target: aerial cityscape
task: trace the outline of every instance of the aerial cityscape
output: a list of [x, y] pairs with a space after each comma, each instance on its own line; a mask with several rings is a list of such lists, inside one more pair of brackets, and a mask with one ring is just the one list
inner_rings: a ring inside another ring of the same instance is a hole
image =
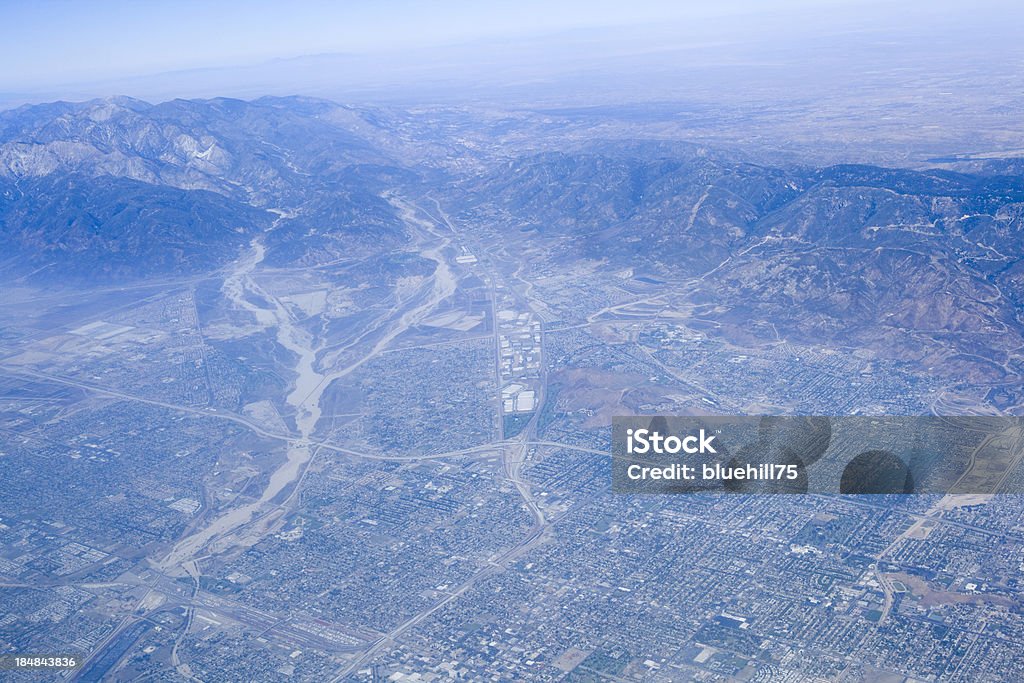
[[[682, 98], [619, 104], [555, 101], [554, 88], [466, 102], [272, 94], [144, 99], [125, 95], [14, 101], [0, 115], [0, 681], [424, 681], [955, 682], [1024, 680], [1024, 281], [1024, 89], [987, 88], [974, 61], [955, 77], [924, 79], [921, 93], [950, 91], [948, 116], [934, 132], [932, 99], [878, 106], [917, 125], [914, 131], [854, 112], [865, 100], [771, 100], [758, 111]], [[832, 416], [836, 421], [928, 415], [941, 437], [922, 442], [876, 427], [881, 449], [912, 448], [948, 468], [935, 476], [960, 487], [932, 489], [920, 474], [907, 494], [839, 495], [815, 486], [780, 491], [624, 491], [613, 485], [613, 420], [653, 416]], [[864, 82], [895, 98], [890, 71], [865, 71]], [[56, 666], [17, 658], [64, 658]]]

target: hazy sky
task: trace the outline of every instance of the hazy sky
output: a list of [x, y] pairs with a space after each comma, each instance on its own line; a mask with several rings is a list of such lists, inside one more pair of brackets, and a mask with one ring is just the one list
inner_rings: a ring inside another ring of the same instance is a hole
[[788, 74], [797, 86], [806, 81], [803, 74], [816, 68], [826, 80], [849, 79], [874, 70], [932, 69], [935, 75], [954, 80], [958, 64], [993, 65], [1016, 70], [1024, 13], [1020, 0], [675, 0], [287, 0], [78, 0], [0, 0], [0, 105], [124, 94], [150, 99], [299, 93], [333, 97], [376, 90], [403, 93], [411, 86], [430, 91], [447, 79], [462, 78], [461, 84], [536, 82], [557, 73], [584, 74], [585, 78], [566, 77], [551, 88], [574, 87], [616, 68], [620, 84], [638, 80], [641, 71], [663, 74], [655, 85], [672, 84], [671, 75], [694, 71], [697, 48], [709, 75], [719, 65], [731, 63], [734, 88], [767, 84], [781, 91], [791, 86], [763, 80]]
[[118, 1], [0, 0], [0, 89], [21, 89], [198, 67], [238, 65], [271, 58], [342, 52], [364, 52], [446, 44], [497, 37], [605, 26], [705, 21], [710, 17], [733, 16], [739, 22], [767, 11], [784, 12], [825, 5], [879, 5], [869, 0], [727, 0], [693, 2], [685, 0], [366, 0], [348, 2], [316, 0], [226, 0], [160, 0]]

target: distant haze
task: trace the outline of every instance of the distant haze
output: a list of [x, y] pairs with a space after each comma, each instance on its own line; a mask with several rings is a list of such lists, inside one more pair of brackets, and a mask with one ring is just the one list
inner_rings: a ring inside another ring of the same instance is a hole
[[[88, 3], [42, 2], [1, 4], [0, 23], [8, 30], [0, 44], [0, 101], [8, 104], [59, 99], [83, 99], [123, 94], [150, 99], [299, 93], [346, 99], [518, 97], [525, 91], [542, 98], [545, 84], [560, 95], [578, 95], [585, 101], [610, 88], [628, 99], [674, 98], [696, 87], [687, 77], [694, 73], [729, 92], [760, 83], [788, 89], [787, 71], [820, 57], [826, 80], [853, 71], [928, 64], [943, 56], [936, 68], [946, 73], [958, 64], [988, 62], [996, 69], [1022, 70], [1017, 35], [1024, 11], [1014, 2], [957, 3], [938, 1], [897, 2], [728, 0], [713, 3], [642, 0], [627, 3], [605, 0], [472, 2], [468, 0], [437, 2], [386, 1], [370, 3], [300, 2], [120, 2], [101, 0]], [[792, 84], [808, 83], [802, 73]]]

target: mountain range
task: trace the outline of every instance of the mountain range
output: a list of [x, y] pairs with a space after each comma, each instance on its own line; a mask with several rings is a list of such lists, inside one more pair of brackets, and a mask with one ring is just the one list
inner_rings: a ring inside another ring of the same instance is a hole
[[[967, 353], [1019, 347], [1024, 326], [1024, 181], [1019, 160], [965, 161], [970, 173], [943, 168], [909, 170], [860, 165], [818, 167], [780, 163], [682, 142], [561, 136], [567, 115], [490, 112], [353, 108], [312, 98], [176, 101], [154, 105], [126, 98], [20, 107], [0, 114], [0, 227], [6, 247], [1, 267], [4, 278], [52, 286], [192, 275], [219, 268], [238, 256], [255, 236], [265, 234], [268, 264], [312, 266], [376, 254], [386, 257], [409, 248], [409, 232], [388, 193], [397, 190], [437, 205], [481, 239], [552, 262], [585, 257], [610, 272], [629, 267], [685, 292], [690, 302], [723, 305], [716, 322], [740, 328], [747, 319], [770, 319], [780, 333], [852, 343], [899, 333], [905, 353], [925, 358], [940, 337]], [[929, 336], [912, 351], [914, 335]]]

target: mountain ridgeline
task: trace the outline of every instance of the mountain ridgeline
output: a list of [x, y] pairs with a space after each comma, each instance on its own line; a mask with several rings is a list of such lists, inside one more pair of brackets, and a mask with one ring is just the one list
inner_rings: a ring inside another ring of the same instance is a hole
[[395, 194], [441, 210], [482, 241], [555, 262], [581, 258], [611, 272], [629, 268], [685, 291], [692, 304], [717, 306], [716, 324], [739, 326], [751, 318], [771, 319], [780, 333], [856, 341], [893, 331], [957, 335], [966, 352], [987, 334], [1020, 340], [1024, 292], [1024, 176], [1013, 160], [972, 165], [970, 174], [944, 169], [906, 170], [857, 165], [825, 167], [783, 166], [693, 144], [635, 141], [564, 142], [547, 126], [551, 113], [510, 115], [467, 143], [475, 114], [468, 111], [359, 109], [301, 97], [169, 102], [157, 105], [120, 98], [76, 104], [27, 106], [0, 114], [0, 229], [5, 247], [0, 265], [2, 278], [27, 284], [78, 285], [197, 275], [229, 264], [258, 236], [267, 247], [267, 265], [315, 267], [374, 256], [382, 265], [406, 263], [413, 246]]
[[59, 103], [25, 107], [0, 113], [0, 227], [6, 244], [4, 272], [38, 282], [75, 283], [195, 274], [232, 260], [254, 236], [274, 226], [275, 258], [287, 260], [338, 258], [347, 248], [388, 248], [403, 243], [403, 228], [381, 195], [393, 175], [406, 172], [357, 131], [373, 127], [350, 110], [330, 104], [301, 99], [188, 101], [177, 100], [155, 106], [126, 97], [80, 104]]

